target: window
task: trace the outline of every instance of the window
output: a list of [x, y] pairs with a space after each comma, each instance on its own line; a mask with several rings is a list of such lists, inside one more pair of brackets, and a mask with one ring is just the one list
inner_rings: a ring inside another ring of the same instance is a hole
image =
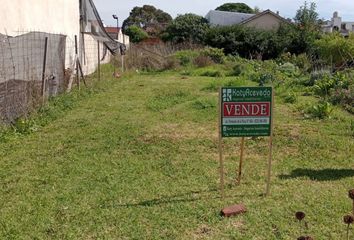
[[341, 28], [342, 30], [346, 30], [346, 24], [341, 24]]

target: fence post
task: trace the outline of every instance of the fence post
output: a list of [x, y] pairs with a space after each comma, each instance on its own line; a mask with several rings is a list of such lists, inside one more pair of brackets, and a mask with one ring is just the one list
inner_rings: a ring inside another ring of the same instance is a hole
[[45, 79], [45, 75], [47, 55], [48, 38], [49, 37], [45, 37], [45, 41], [44, 54], [43, 62], [42, 77], [42, 85], [41, 89], [42, 93], [42, 100], [44, 104], [45, 98], [45, 92], [46, 88]]
[[98, 79], [100, 82], [100, 44], [98, 40], [97, 42], [98, 50], [97, 48], [98, 52], [98, 68], [97, 69]]
[[79, 62], [78, 57], [78, 46], [77, 35], [75, 35], [75, 63], [76, 77], [76, 81], [78, 89], [80, 90], [80, 82], [79, 71], [78, 60]]

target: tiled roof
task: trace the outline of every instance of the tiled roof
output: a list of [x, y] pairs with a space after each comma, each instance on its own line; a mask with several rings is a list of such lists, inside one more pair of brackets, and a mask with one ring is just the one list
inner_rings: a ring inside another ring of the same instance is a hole
[[117, 27], [105, 27], [106, 32], [109, 33], [116, 33], [119, 31], [120, 31], [121, 28], [118, 28], [118, 31], [117, 31]]

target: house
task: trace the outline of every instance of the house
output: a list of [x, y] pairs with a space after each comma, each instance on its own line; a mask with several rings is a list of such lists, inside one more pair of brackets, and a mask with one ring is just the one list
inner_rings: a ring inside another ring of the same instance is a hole
[[321, 27], [322, 27], [322, 31], [327, 33], [331, 33], [336, 31], [341, 33], [344, 36], [348, 36], [350, 32], [354, 32], [354, 22], [342, 21], [342, 19], [339, 15], [338, 12], [334, 12], [332, 17], [331, 20], [325, 22]]
[[207, 19], [212, 26], [223, 26], [238, 25], [242, 25], [250, 27], [254, 27], [260, 29], [268, 30], [277, 29], [282, 24], [288, 24], [289, 21], [280, 16], [278, 13], [275, 13], [268, 9], [264, 11], [257, 14], [249, 14], [237, 12], [230, 12], [214, 10], [209, 11], [205, 18]]
[[105, 27], [106, 32], [110, 35], [110, 37], [116, 40], [121, 43], [125, 44], [125, 45], [129, 46], [130, 41], [129, 36], [126, 35], [122, 33], [122, 31], [120, 27]]

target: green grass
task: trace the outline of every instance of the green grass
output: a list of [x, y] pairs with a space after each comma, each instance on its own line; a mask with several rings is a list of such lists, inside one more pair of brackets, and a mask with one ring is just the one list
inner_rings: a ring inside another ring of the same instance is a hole
[[[47, 106], [49, 112], [35, 117], [40, 124], [36, 130], [29, 134], [19, 134], [0, 143], [0, 239], [246, 239], [294, 239], [304, 234], [294, 216], [296, 211], [305, 211], [309, 228], [306, 233], [317, 239], [345, 239], [346, 227], [342, 222], [342, 216], [351, 212], [351, 204], [346, 192], [354, 186], [354, 142], [350, 122], [354, 117], [336, 107], [332, 118], [323, 120], [304, 119], [295, 105], [288, 104], [277, 97], [275, 109], [274, 156], [272, 175], [271, 195], [267, 198], [261, 196], [265, 189], [265, 175], [267, 159], [267, 139], [257, 138], [246, 138], [244, 174], [240, 187], [235, 185], [236, 172], [238, 164], [239, 139], [225, 139], [226, 187], [226, 199], [220, 199], [219, 186], [217, 136], [217, 87], [231, 82], [236, 85], [255, 85], [242, 79], [228, 77], [224, 79], [195, 76], [183, 76], [177, 72], [154, 74], [128, 74], [120, 79], [111, 79], [108, 73], [100, 83], [95, 84], [95, 90], [84, 90], [59, 97]], [[225, 206], [243, 202], [249, 210], [243, 215], [225, 219], [219, 216], [219, 210]], [[297, 101], [298, 105], [313, 101], [313, 97], [300, 96]], [[63, 104], [69, 107], [62, 109]]]

